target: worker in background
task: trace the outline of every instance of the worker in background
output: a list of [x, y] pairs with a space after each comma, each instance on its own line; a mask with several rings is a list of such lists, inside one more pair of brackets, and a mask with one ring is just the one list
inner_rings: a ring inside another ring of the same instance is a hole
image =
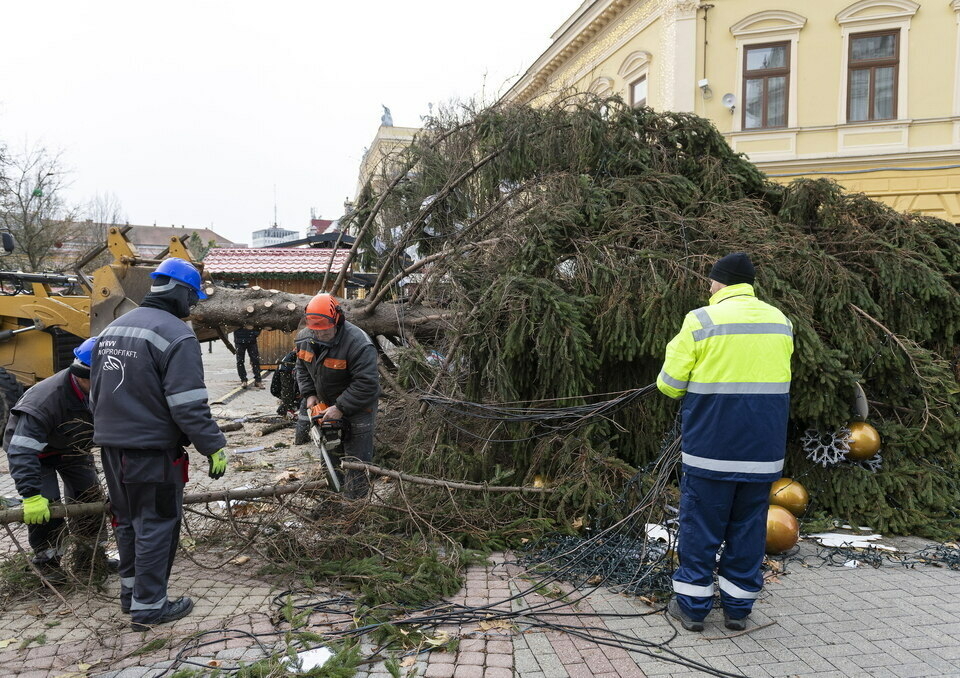
[[[307, 305], [305, 311], [306, 327], [296, 335], [297, 354], [296, 377], [307, 413], [319, 405], [323, 412], [323, 421], [340, 419], [347, 423], [349, 431], [344, 437], [343, 452], [345, 457], [354, 457], [365, 462], [372, 462], [374, 453], [373, 438], [379, 395], [379, 381], [376, 350], [370, 337], [361, 329], [345, 320], [341, 306], [331, 294], [317, 294]], [[370, 490], [365, 472], [348, 469], [345, 473], [344, 494], [349, 499], [364, 498]]]
[[167, 585], [178, 543], [188, 462], [184, 446], [190, 443], [208, 460], [208, 475], [215, 480], [223, 476], [227, 465], [225, 438], [210, 414], [199, 343], [192, 329], [183, 320], [197, 301], [205, 298], [198, 269], [181, 258], [167, 258], [152, 272], [153, 284], [140, 306], [120, 317], [101, 331], [94, 356], [91, 393], [94, 418], [94, 442], [102, 447], [102, 457], [120, 555], [121, 608], [131, 614], [131, 627], [137, 631], [187, 616], [194, 606], [189, 596], [168, 600]]
[[[717, 572], [726, 628], [741, 631], [762, 588], [761, 564], [764, 558], [769, 485], [781, 476], [785, 453], [793, 345], [792, 323], [780, 310], [756, 298], [753, 285], [756, 270], [747, 254], [737, 251], [718, 260], [712, 268], [709, 305], [688, 313], [678, 334], [667, 344], [665, 361], [657, 380], [658, 389], [672, 398], [682, 398], [682, 471], [679, 525], [679, 566], [673, 576], [674, 597], [669, 601], [668, 612], [689, 631], [700, 631], [713, 603], [715, 568]], [[725, 544], [718, 564], [716, 558], [720, 545]]]
[[[89, 408], [90, 366], [95, 338], [89, 338], [74, 350], [75, 359], [70, 366], [28, 389], [11, 410], [3, 438], [11, 475], [23, 500], [24, 521], [28, 527], [29, 542], [34, 552], [32, 562], [44, 577], [53, 582], [62, 582], [66, 578], [60, 564], [65, 553], [66, 523], [63, 518], [51, 519], [49, 505], [62, 499], [58, 478], [63, 481], [65, 499], [77, 502], [104, 502], [91, 451], [93, 440], [92, 415]], [[71, 531], [78, 544], [76, 564], [78, 572], [97, 564], [106, 566], [106, 558], [100, 544], [104, 522], [102, 515], [71, 518]]]
[[237, 328], [234, 332], [234, 340], [236, 351], [236, 362], [238, 374], [242, 387], [246, 388], [248, 383], [245, 365], [245, 354], [249, 355], [255, 388], [262, 388], [259, 350], [257, 341], [260, 334], [260, 329]]

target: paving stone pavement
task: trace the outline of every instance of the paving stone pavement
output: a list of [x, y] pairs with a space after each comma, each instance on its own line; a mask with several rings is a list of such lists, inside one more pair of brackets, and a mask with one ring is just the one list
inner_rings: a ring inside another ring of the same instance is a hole
[[[698, 676], [720, 671], [747, 677], [797, 676], [817, 678], [857, 676], [901, 678], [960, 675], [960, 571], [931, 567], [806, 567], [794, 561], [767, 586], [752, 615], [748, 633], [734, 636], [723, 627], [721, 614], [714, 610], [702, 635], [678, 630], [662, 613], [638, 599], [597, 587], [585, 597], [568, 589], [548, 598], [529, 592], [531, 584], [506, 554], [495, 554], [487, 564], [469, 568], [464, 587], [450, 603], [524, 613], [509, 623], [479, 622], [443, 626], [435, 630], [460, 639], [456, 653], [432, 651], [405, 659], [401, 674], [437, 678], [523, 678]], [[179, 668], [228, 669], [283, 649], [284, 626], [275, 626], [273, 598], [283, 589], [280, 583], [255, 575], [255, 562], [244, 566], [228, 562], [227, 555], [180, 552], [169, 590], [193, 596], [198, 605], [190, 617], [147, 633], [133, 633], [116, 603], [118, 581], [110, 577], [102, 594], [66, 593], [66, 605], [53, 595], [22, 601], [0, 611], [0, 676], [146, 678], [171, 675]], [[204, 353], [208, 387], [213, 395], [228, 393], [237, 383], [230, 354], [218, 344], [213, 354]], [[266, 391], [247, 391], [215, 410], [224, 417], [271, 411], [276, 404]], [[191, 490], [233, 487], [240, 482], [237, 475], [209, 482], [196, 467]], [[311, 629], [319, 634], [342, 623], [344, 618], [317, 613], [310, 617]], [[364, 666], [358, 675], [364, 678], [386, 678], [391, 675], [383, 663]], [[3, 460], [0, 464], [0, 496], [16, 496]], [[292, 463], [299, 453], [294, 448], [262, 454], [278, 454], [277, 463]], [[0, 558], [8, 558], [16, 547], [5, 533], [0, 539]], [[813, 555], [816, 548], [803, 541], [801, 555]], [[926, 543], [921, 540], [904, 540], [911, 551]], [[25, 544], [25, 530], [21, 525], [13, 533]], [[591, 633], [578, 632], [576, 627], [592, 627]], [[533, 605], [541, 611], [535, 617], [528, 612]], [[230, 433], [238, 445], [247, 439]]]

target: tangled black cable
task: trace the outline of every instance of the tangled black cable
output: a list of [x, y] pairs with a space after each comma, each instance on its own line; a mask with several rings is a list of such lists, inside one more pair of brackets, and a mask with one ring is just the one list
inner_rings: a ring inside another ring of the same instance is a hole
[[[480, 403], [459, 400], [422, 392], [418, 399], [439, 411], [442, 419], [452, 427], [472, 437], [488, 442], [520, 442], [553, 434], [572, 431], [590, 421], [599, 418], [608, 418], [614, 413], [657, 391], [655, 383], [641, 388], [619, 392], [520, 402]], [[474, 419], [503, 424], [538, 424], [539, 429], [524, 437], [496, 439], [474, 432], [454, 421], [453, 417]], [[539, 403], [554, 403], [571, 400], [588, 401], [583, 404], [553, 407], [532, 405]]]
[[[815, 554], [800, 555], [799, 552], [793, 552], [783, 559], [785, 563], [798, 562], [807, 567], [818, 568], [824, 566], [843, 566], [853, 561], [876, 568], [888, 565], [894, 565], [912, 569], [919, 565], [928, 565], [942, 567], [953, 570], [960, 570], [960, 546], [953, 544], [934, 544], [912, 552], [896, 551], [871, 546], [867, 547], [839, 546], [820, 546]], [[816, 563], [816, 559], [822, 562]]]
[[[421, 632], [452, 624], [456, 625], [503, 620], [547, 630], [558, 630], [603, 645], [617, 647], [719, 676], [738, 676], [742, 675], [719, 670], [684, 656], [668, 647], [676, 634], [662, 642], [652, 642], [603, 627], [568, 624], [555, 620], [566, 616], [602, 618], [606, 617], [637, 618], [658, 613], [660, 609], [630, 615], [569, 610], [594, 593], [599, 582], [610, 583], [625, 591], [639, 591], [655, 582], [658, 588], [663, 587], [667, 564], [666, 550], [663, 545], [640, 537], [645, 531], [646, 519], [658, 505], [681, 457], [677, 427], [664, 442], [662, 454], [649, 471], [654, 480], [651, 488], [628, 515], [590, 537], [556, 543], [552, 552], [541, 551], [540, 556], [529, 561], [536, 573], [547, 570], [526, 588], [507, 598], [481, 606], [446, 603], [388, 623], [394, 626], [412, 627]], [[545, 597], [543, 602], [527, 603], [526, 596], [540, 592], [552, 584], [561, 581], [574, 583], [573, 590], [555, 599]], [[381, 627], [385, 623], [374, 623], [359, 627], [328, 632], [326, 636], [335, 639], [358, 638]], [[630, 544], [633, 548], [615, 548], [619, 545]]]
[[[325, 631], [324, 637], [332, 641], [358, 639], [387, 625], [409, 628], [424, 633], [445, 625], [463, 625], [502, 620], [533, 628], [562, 631], [597, 644], [616, 647], [718, 676], [735, 677], [743, 675], [719, 670], [687, 657], [669, 648], [669, 643], [677, 636], [677, 630], [666, 640], [654, 642], [599, 626], [563, 623], [562, 617], [637, 618], [659, 613], [662, 609], [633, 614], [574, 611], [576, 604], [590, 596], [601, 582], [626, 592], [636, 593], [668, 587], [669, 547], [646, 538], [646, 523], [651, 522], [653, 514], [667, 509], [663, 501], [665, 488], [675, 474], [680, 458], [679, 424], [678, 420], [663, 441], [658, 459], [631, 479], [616, 503], [625, 505], [637, 494], [644, 478], [653, 482], [626, 517], [610, 520], [611, 524], [587, 537], [554, 541], [552, 550], [542, 549], [537, 557], [526, 555], [527, 572], [538, 577], [528, 577], [529, 586], [506, 598], [480, 606], [446, 603], [409, 612], [406, 618]], [[570, 422], [608, 414], [651, 392], [654, 386], [615, 394], [614, 398], [587, 405], [553, 408], [512, 407], [513, 403], [483, 405], [438, 399], [439, 406], [463, 414], [472, 409], [483, 418], [551, 422], [554, 430], [564, 430], [575, 425]], [[278, 608], [289, 607], [299, 612], [318, 612], [346, 617], [344, 623], [351, 623], [353, 599], [347, 596], [314, 600], [311, 592], [290, 590], [276, 595], [272, 603]], [[559, 582], [571, 582], [574, 588], [558, 598], [543, 597], [543, 602], [528, 603], [525, 598]], [[177, 657], [183, 663], [185, 648]], [[201, 647], [195, 641], [190, 648]]]

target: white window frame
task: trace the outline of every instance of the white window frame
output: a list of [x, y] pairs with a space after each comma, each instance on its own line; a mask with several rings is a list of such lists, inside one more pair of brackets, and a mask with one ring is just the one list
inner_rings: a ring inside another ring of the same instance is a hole
[[[860, 0], [847, 7], [836, 15], [836, 20], [841, 28], [842, 43], [840, 67], [841, 71], [837, 121], [839, 125], [882, 125], [900, 122], [908, 119], [909, 32], [912, 18], [921, 6], [912, 0]], [[891, 120], [848, 122], [848, 88], [850, 39], [851, 35], [887, 30], [899, 30], [898, 53], [899, 64], [897, 83], [897, 105], [896, 118]]]
[[644, 96], [642, 106], [645, 107], [649, 106], [650, 97], [649, 82], [647, 74], [643, 73], [627, 84], [627, 89], [630, 106], [636, 108], [638, 105], [634, 98], [633, 90], [635, 85], [643, 82], [646, 88], [646, 95]]
[[632, 107], [632, 85], [642, 78], [646, 78], [647, 88], [646, 106], [651, 106], [651, 96], [650, 63], [652, 56], [648, 51], [639, 50], [632, 53], [625, 58], [618, 71], [618, 75], [624, 80], [624, 98]]
[[[732, 117], [731, 132], [747, 131], [758, 134], [773, 133], [781, 133], [786, 129], [795, 129], [798, 125], [798, 87], [800, 67], [799, 41], [801, 32], [807, 20], [802, 15], [784, 10], [768, 10], [751, 14], [729, 28], [735, 38], [737, 50], [736, 85], [734, 93], [737, 98], [737, 105]], [[787, 125], [783, 127], [769, 129], [763, 128], [744, 130], [742, 116], [744, 84], [744, 58], [747, 47], [776, 42], [788, 42], [790, 51], [789, 58], [790, 66], [788, 88]], [[778, 22], [771, 27], [768, 22]]]

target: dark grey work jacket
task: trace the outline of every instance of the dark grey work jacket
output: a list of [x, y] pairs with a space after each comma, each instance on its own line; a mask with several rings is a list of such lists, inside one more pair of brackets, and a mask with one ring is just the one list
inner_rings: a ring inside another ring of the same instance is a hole
[[191, 442], [201, 454], [209, 456], [226, 445], [225, 437], [211, 417], [199, 343], [190, 327], [172, 314], [159, 309], [140, 307], [118, 318], [100, 333], [93, 358], [91, 397], [94, 419], [94, 440], [97, 445], [133, 449], [172, 449]]
[[3, 446], [7, 453], [10, 471], [19, 494], [24, 497], [34, 496], [41, 493], [41, 474], [40, 459], [60, 454], [88, 454], [92, 444], [92, 417], [84, 395], [73, 382], [67, 368], [28, 389], [12, 409], [3, 436]]
[[239, 328], [234, 331], [234, 342], [238, 345], [249, 345], [257, 343], [257, 340], [260, 334], [260, 330], [258, 329], [249, 330], [244, 328]]
[[370, 337], [359, 328], [345, 321], [328, 348], [315, 341], [310, 329], [301, 330], [296, 337], [297, 355], [296, 376], [301, 396], [305, 398], [314, 395], [326, 405], [335, 405], [348, 417], [376, 410], [379, 394], [379, 377], [377, 369], [377, 353]]

